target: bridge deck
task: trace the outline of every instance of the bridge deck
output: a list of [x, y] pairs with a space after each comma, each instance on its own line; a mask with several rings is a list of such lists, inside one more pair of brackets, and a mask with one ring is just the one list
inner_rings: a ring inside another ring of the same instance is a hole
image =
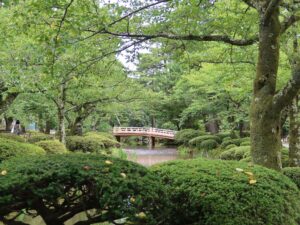
[[160, 138], [169, 139], [175, 139], [175, 137], [176, 131], [171, 130], [147, 127], [114, 127], [113, 130], [113, 135], [116, 136], [147, 136]]

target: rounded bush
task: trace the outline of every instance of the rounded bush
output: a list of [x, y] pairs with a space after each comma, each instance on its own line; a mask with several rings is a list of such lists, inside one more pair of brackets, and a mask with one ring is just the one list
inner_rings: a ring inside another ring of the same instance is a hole
[[243, 139], [234, 139], [223, 141], [221, 145], [221, 148], [225, 149], [228, 145], [233, 144], [237, 146], [240, 146], [241, 143], [247, 141], [248, 137], [247, 139], [245, 138], [241, 138]]
[[194, 138], [189, 141], [189, 145], [191, 146], [200, 147], [201, 143], [206, 140], [216, 140], [214, 141], [219, 142], [222, 140], [218, 137], [213, 135], [202, 135], [204, 136], [199, 136]]
[[223, 160], [238, 160], [238, 161], [242, 159], [250, 156], [250, 146], [242, 146], [238, 147], [234, 147], [221, 153], [220, 158]]
[[159, 179], [155, 174], [144, 167], [132, 162], [122, 160], [115, 158], [98, 155], [79, 154], [59, 155], [55, 154], [39, 157], [27, 158], [16, 158], [6, 161], [0, 165], [0, 171], [5, 171], [5, 175], [0, 176], [0, 183], [6, 185], [0, 185], [0, 217], [14, 213], [19, 213], [25, 210], [32, 212], [42, 217], [46, 224], [62, 224], [66, 221], [73, 218], [77, 213], [89, 213], [91, 216], [81, 223], [83, 224], [108, 223], [117, 223], [116, 220], [123, 220], [122, 224], [146, 224], [155, 225], [163, 222], [167, 215], [168, 210], [164, 207], [167, 202], [165, 190]]
[[288, 167], [289, 165], [289, 149], [285, 147], [284, 146], [281, 150], [281, 158], [282, 166], [284, 167]]
[[42, 141], [35, 143], [38, 146], [42, 148], [47, 152], [45, 153], [52, 154], [63, 154], [68, 153], [67, 149], [66, 148], [62, 143], [57, 140], [45, 140], [47, 141]]
[[108, 133], [100, 132], [90, 132], [86, 134], [85, 133], [84, 137], [92, 138], [102, 143], [104, 143], [103, 144], [105, 148], [109, 148], [116, 147], [120, 145], [116, 140], [114, 136]]
[[69, 136], [67, 137], [66, 138], [66, 147], [71, 151], [93, 152], [105, 151], [105, 148], [104, 143], [103, 143], [96, 138], [88, 136]]
[[17, 134], [7, 133], [0, 133], [0, 138], [10, 139], [18, 142], [25, 142], [25, 138], [23, 136], [15, 135]]
[[38, 155], [45, 154], [45, 151], [41, 148], [37, 146], [31, 144], [18, 142], [13, 140], [9, 139], [0, 138], [0, 162], [1, 162], [8, 159], [12, 157], [23, 155]]
[[26, 137], [28, 142], [31, 143], [35, 143], [40, 141], [49, 140], [53, 140], [54, 138], [53, 136], [46, 134], [38, 132], [32, 131], [31, 131], [27, 133]]
[[212, 139], [207, 139], [209, 140], [205, 140], [201, 142], [200, 147], [202, 149], [207, 150], [211, 150], [217, 148], [218, 144], [217, 141], [216, 141]]
[[205, 134], [207, 133], [196, 130], [190, 129], [185, 129], [178, 131], [175, 136], [175, 140], [178, 144], [182, 144], [187, 145], [191, 139], [192, 139], [198, 136], [203, 135], [207, 135]]
[[227, 150], [238, 146], [234, 144], [230, 144], [228, 145], [227, 145], [225, 149]]
[[222, 139], [222, 142], [227, 141], [233, 139], [230, 137], [226, 137]]
[[287, 168], [283, 168], [283, 174], [290, 178], [298, 187], [300, 190], [300, 167], [285, 167]]
[[179, 225], [186, 224], [209, 225], [267, 225], [283, 224], [286, 225], [297, 225], [300, 221], [300, 194], [295, 184], [281, 173], [259, 166], [250, 166], [246, 163], [230, 161], [195, 159], [193, 160], [179, 160], [155, 166], [152, 169], [162, 180], [166, 187], [171, 201], [170, 210], [172, 220], [165, 224]]
[[233, 133], [219, 133], [215, 135], [218, 136], [223, 142], [225, 139], [229, 139], [236, 138], [236, 135]]
[[239, 145], [242, 146], [250, 146], [251, 145], [250, 141], [244, 141], [246, 142], [243, 142]]

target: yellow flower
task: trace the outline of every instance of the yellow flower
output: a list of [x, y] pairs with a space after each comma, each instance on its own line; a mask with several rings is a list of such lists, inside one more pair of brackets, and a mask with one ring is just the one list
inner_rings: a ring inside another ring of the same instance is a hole
[[7, 175], [7, 171], [6, 170], [2, 170], [4, 171], [1, 171], [1, 175], [3, 176]]
[[110, 160], [106, 160], [105, 163], [105, 164], [109, 165], [113, 164]]
[[124, 178], [126, 178], [127, 177], [125, 173], [120, 173], [120, 175]]

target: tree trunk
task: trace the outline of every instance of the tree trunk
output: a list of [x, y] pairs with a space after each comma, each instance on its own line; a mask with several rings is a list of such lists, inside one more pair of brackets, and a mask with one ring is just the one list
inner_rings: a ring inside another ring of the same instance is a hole
[[65, 117], [64, 108], [60, 108], [58, 111], [59, 128], [58, 130], [59, 134], [59, 139], [61, 143], [66, 144], [65, 140], [66, 136], [65, 125]]
[[83, 124], [84, 118], [80, 117], [82, 116], [77, 116], [74, 123], [73, 124], [71, 128], [71, 132], [70, 130], [71, 135], [77, 135], [82, 136], [83, 134]]
[[13, 118], [14, 117], [4, 117], [5, 121], [5, 130], [9, 132], [10, 132], [12, 128]]
[[51, 126], [52, 124], [50, 120], [46, 120], [45, 127], [45, 134], [50, 134]]
[[[281, 170], [281, 160], [280, 117], [281, 110], [274, 102], [273, 103], [276, 89], [276, 84], [279, 56], [279, 41], [280, 33], [279, 10], [278, 5], [270, 17], [266, 18], [264, 12], [267, 11], [267, 5], [266, 8], [260, 12], [262, 14], [261, 17], [259, 33], [259, 52], [256, 75], [254, 82], [254, 93], [251, 105], [250, 115], [251, 121], [250, 127], [251, 133], [251, 153], [254, 163], [278, 170]], [[270, 3], [267, 0], [265, 4]]]
[[298, 97], [296, 97], [291, 107], [290, 106], [289, 117], [289, 123], [290, 127], [289, 132], [289, 166], [293, 167], [300, 166], [300, 122], [298, 116], [299, 116]]

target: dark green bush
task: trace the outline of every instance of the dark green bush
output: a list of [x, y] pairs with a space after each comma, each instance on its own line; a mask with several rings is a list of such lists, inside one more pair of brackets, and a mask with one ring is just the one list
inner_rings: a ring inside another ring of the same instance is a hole
[[221, 147], [221, 148], [225, 149], [228, 145], [233, 144], [237, 146], [240, 146], [241, 143], [246, 142], [251, 140], [247, 137], [246, 138], [242, 138], [236, 139], [226, 140], [222, 142]]
[[175, 141], [179, 144], [181, 144], [188, 145], [189, 141], [194, 138], [201, 135], [207, 135], [205, 134], [207, 133], [196, 130], [190, 129], [185, 129], [178, 131], [175, 136]]
[[251, 145], [250, 141], [245, 141], [241, 143], [240, 146], [250, 146]]
[[228, 138], [231, 139], [237, 138], [235, 134], [233, 133], [219, 133], [215, 135], [218, 136], [223, 142], [225, 138], [228, 139]]
[[200, 149], [207, 150], [211, 150], [217, 148], [218, 144], [217, 141], [216, 141], [212, 139], [210, 139], [202, 141], [200, 145]]
[[42, 148], [47, 152], [45, 153], [54, 154], [63, 154], [68, 153], [68, 152], [64, 144], [63, 144], [57, 140], [47, 140], [45, 141], [41, 141], [34, 144]]
[[0, 138], [0, 162], [9, 158], [22, 155], [38, 155], [45, 154], [45, 151], [41, 148], [37, 146], [31, 144], [14, 141], [10, 139]]
[[94, 138], [89, 136], [68, 136], [66, 139], [66, 147], [71, 151], [93, 152], [105, 152], [105, 148], [104, 143], [103, 143], [97, 139]]
[[289, 165], [289, 149], [285, 147], [284, 146], [281, 150], [281, 156], [282, 166], [284, 167], [288, 167]]
[[220, 158], [223, 160], [238, 160], [238, 161], [242, 159], [250, 156], [250, 146], [242, 146], [238, 147], [234, 147], [221, 153]]
[[51, 135], [45, 134], [40, 132], [30, 131], [31, 132], [27, 132], [26, 137], [27, 137], [27, 141], [30, 143], [35, 143], [41, 141], [48, 140], [52, 140], [55, 138]]
[[84, 137], [92, 138], [102, 143], [103, 143], [104, 147], [107, 148], [115, 147], [119, 146], [119, 142], [117, 142], [114, 136], [108, 133], [100, 132], [90, 132], [86, 134], [85, 133]]
[[24, 142], [26, 141], [24, 137], [23, 136], [15, 135], [17, 134], [7, 133], [0, 133], [0, 138], [10, 139], [18, 142]]
[[[193, 160], [179, 160], [155, 166], [152, 169], [163, 181], [168, 191], [169, 196], [172, 203], [170, 207], [171, 216], [172, 220], [164, 224], [181, 225], [185, 224], [210, 225], [284, 225], [297, 225], [300, 221], [300, 194], [295, 184], [281, 173], [259, 166], [250, 166], [246, 163], [242, 163], [233, 161], [195, 159]], [[246, 175], [245, 172], [252, 172], [255, 176]], [[245, 171], [243, 172], [237, 172], [237, 168], [241, 168]], [[250, 179], [253, 182], [258, 181], [250, 185]]]
[[78, 213], [88, 211], [91, 216], [81, 224], [93, 224], [105, 222], [111, 224], [118, 219], [122, 219], [127, 220], [128, 224], [147, 224], [152, 225], [161, 224], [168, 215], [168, 211], [165, 207], [167, 200], [165, 190], [158, 177], [144, 167], [132, 162], [122, 160], [115, 158], [98, 155], [79, 154], [59, 155], [55, 154], [38, 157], [28, 158], [16, 158], [6, 161], [0, 165], [1, 175], [5, 170], [5, 175], [0, 176], [0, 184], [0, 220], [6, 215], [13, 213], [18, 213], [27, 210], [42, 217], [46, 224], [62, 224]]
[[222, 139], [222, 142], [227, 141], [233, 139], [230, 137], [226, 137]]
[[290, 178], [298, 187], [300, 190], [300, 167], [285, 167], [287, 168], [283, 168], [283, 174]]
[[222, 140], [218, 137], [213, 135], [202, 135], [204, 136], [199, 136], [194, 138], [189, 141], [189, 145], [192, 146], [196, 147], [200, 147], [201, 143], [206, 140], [216, 140], [214, 141], [219, 142]]

